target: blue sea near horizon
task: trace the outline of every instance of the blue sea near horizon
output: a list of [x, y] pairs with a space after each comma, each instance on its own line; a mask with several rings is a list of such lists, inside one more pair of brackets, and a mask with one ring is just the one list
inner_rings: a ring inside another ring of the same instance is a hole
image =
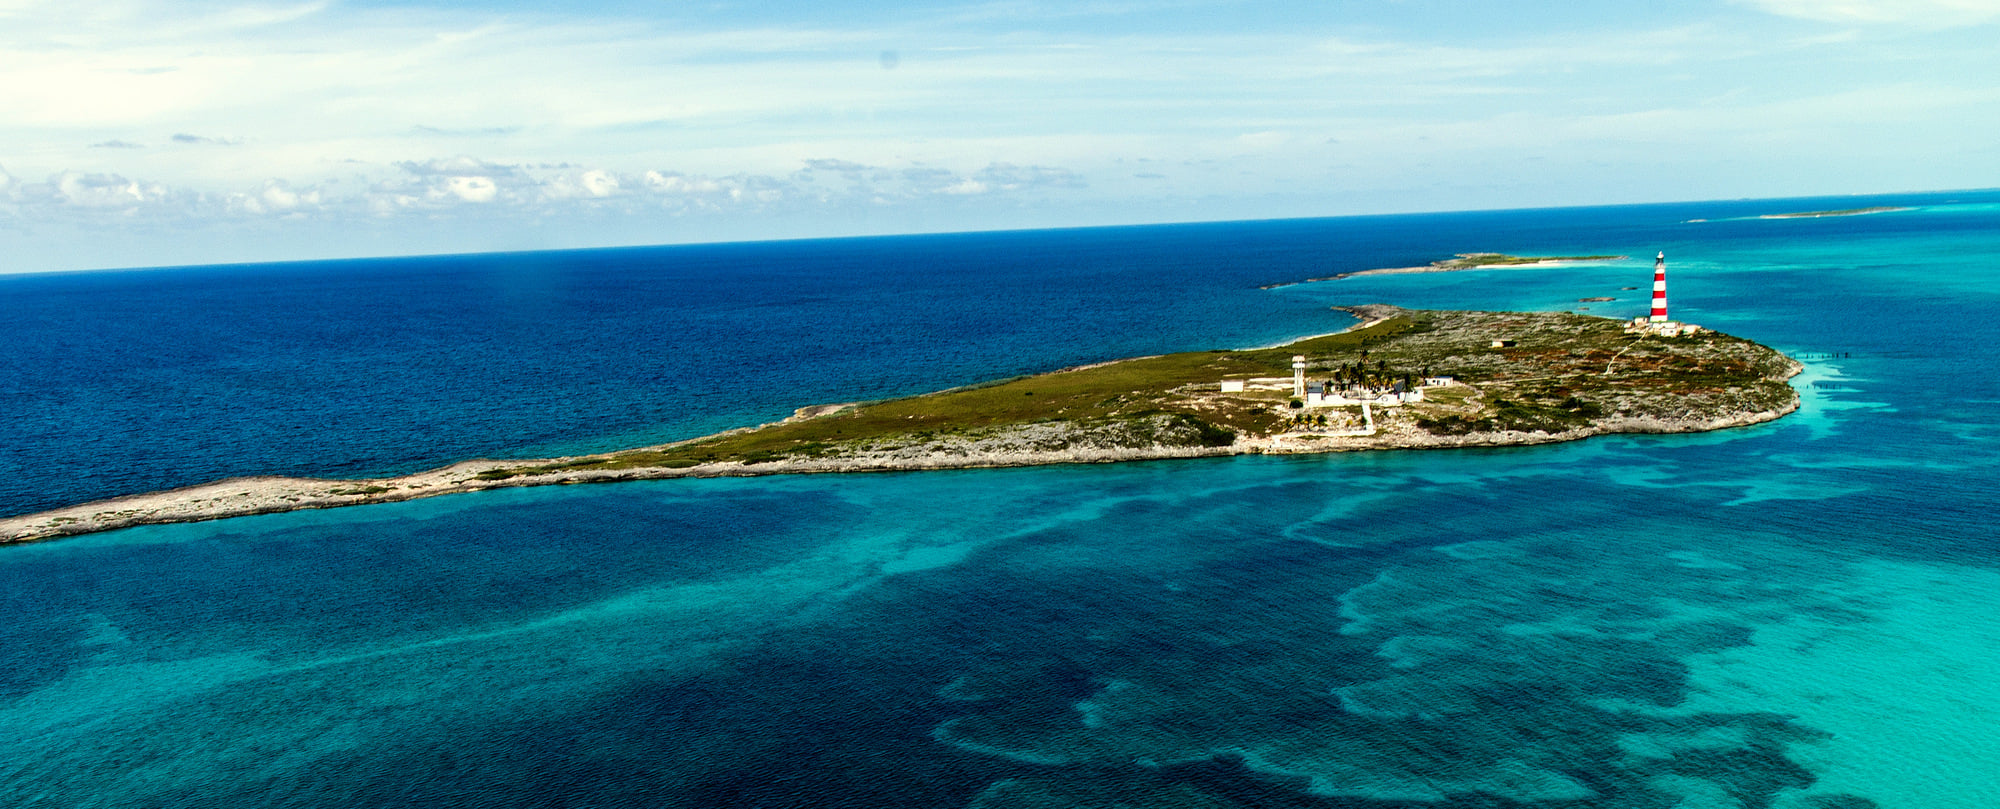
[[[906, 474], [672, 481], [490, 492], [381, 506], [141, 528], [0, 550], [0, 803], [20, 807], [776, 806], [1105, 807], [1991, 807], [1999, 798], [2000, 570], [1987, 511], [2000, 492], [2000, 389], [1991, 349], [2000, 333], [2000, 192], [1950, 194], [1611, 207], [0, 277], [0, 308], [12, 336], [0, 404], [0, 513], [255, 472], [364, 476], [486, 455], [579, 451], [676, 438], [781, 416], [800, 404], [872, 398], [1152, 351], [1267, 344], [1345, 326], [1344, 304], [1644, 313], [1653, 250], [1667, 251], [1674, 315], [1775, 346], [1805, 360], [1801, 412], [1767, 425], [1698, 435], [1610, 437], [1547, 447], [1183, 461]], [[1474, 251], [1631, 255], [1618, 262], [1258, 286]], [[1765, 221], [1756, 215], [1884, 204], [1913, 210], [1853, 217]]]

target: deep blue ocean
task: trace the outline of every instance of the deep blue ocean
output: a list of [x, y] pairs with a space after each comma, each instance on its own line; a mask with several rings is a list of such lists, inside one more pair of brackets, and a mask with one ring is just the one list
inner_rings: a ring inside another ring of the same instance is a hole
[[[11, 807], [1536, 807], [1922, 809], [2000, 806], [2000, 549], [1988, 516], [2000, 484], [2000, 192], [1956, 192], [0, 276], [0, 515], [256, 473], [357, 477], [413, 471], [471, 457], [534, 456], [642, 445], [776, 419], [803, 405], [894, 396], [1127, 355], [1270, 344], [1345, 327], [1341, 304], [1645, 313], [1654, 251], [1666, 251], [1674, 316], [1779, 347], [1805, 362], [1802, 411], [1769, 425], [1699, 435], [1614, 437], [1532, 448], [1225, 459], [955, 472], [674, 481], [488, 492], [391, 505], [141, 528], [0, 550], [0, 805]], [[1526, 254], [1623, 254], [1621, 262], [1264, 285], [1487, 250]], [[1911, 210], [1815, 220], [1759, 215], [1874, 205]]]

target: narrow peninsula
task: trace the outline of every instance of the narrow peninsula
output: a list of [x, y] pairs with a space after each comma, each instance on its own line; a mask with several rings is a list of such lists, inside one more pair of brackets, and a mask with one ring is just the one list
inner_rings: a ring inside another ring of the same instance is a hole
[[1912, 208], [1897, 206], [1872, 206], [1859, 208], [1783, 213], [1762, 215], [1759, 219], [1794, 219], [1856, 216], [1914, 210]]
[[0, 520], [0, 543], [32, 541], [134, 526], [397, 501], [485, 489], [646, 479], [991, 467], [1238, 455], [1542, 444], [1611, 433], [1676, 433], [1712, 430], [1773, 420], [1798, 408], [1798, 397], [1786, 381], [1802, 368], [1797, 362], [1755, 342], [1707, 330], [1667, 335], [1616, 320], [1564, 312], [1520, 313], [1409, 310], [1372, 304], [1344, 309], [1362, 321], [1346, 331], [1264, 349], [1199, 351], [1121, 360], [887, 401], [806, 407], [783, 421], [660, 446], [585, 456], [528, 460], [475, 460], [401, 477], [361, 480], [253, 477], [91, 503]]
[[1549, 256], [1520, 256], [1491, 252], [1457, 253], [1453, 258], [1435, 261], [1427, 265], [1404, 267], [1377, 268], [1340, 273], [1334, 275], [1265, 285], [1260, 289], [1274, 289], [1298, 284], [1340, 280], [1346, 278], [1375, 275], [1431, 273], [1478, 269], [1492, 269], [1509, 267], [1564, 264], [1568, 263], [1622, 260], [1629, 257], [1622, 255]]

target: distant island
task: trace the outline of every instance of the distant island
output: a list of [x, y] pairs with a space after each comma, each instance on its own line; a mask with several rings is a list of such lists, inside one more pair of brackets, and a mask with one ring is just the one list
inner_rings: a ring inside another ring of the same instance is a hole
[[1759, 219], [1785, 219], [1853, 216], [1914, 210], [1912, 208], [1895, 206], [1872, 206], [1859, 208], [1801, 212], [1761, 215]]
[[1431, 273], [1519, 266], [1550, 265], [1576, 262], [1621, 260], [1629, 257], [1622, 255], [1553, 256], [1516, 256], [1502, 253], [1476, 252], [1456, 254], [1454, 258], [1436, 261], [1426, 265], [1407, 267], [1379, 268], [1339, 273], [1335, 275], [1262, 285], [1260, 289], [1273, 289], [1299, 284], [1339, 280], [1347, 278], [1371, 275]]
[[[469, 461], [406, 476], [365, 480], [250, 477], [0, 519], [0, 542], [22, 542], [143, 525], [387, 502], [496, 488], [669, 478], [990, 467], [1236, 455], [1541, 444], [1610, 433], [1674, 433], [1712, 430], [1773, 420], [1798, 408], [1798, 397], [1786, 381], [1802, 368], [1796, 361], [1754, 342], [1706, 330], [1674, 337], [1635, 332], [1625, 322], [1571, 313], [1420, 311], [1375, 305], [1342, 309], [1364, 321], [1345, 331], [1265, 349], [1200, 351], [1127, 359], [892, 400], [806, 407], [782, 421], [654, 447], [565, 458]], [[1498, 254], [1471, 254], [1460, 261], [1485, 261]]]

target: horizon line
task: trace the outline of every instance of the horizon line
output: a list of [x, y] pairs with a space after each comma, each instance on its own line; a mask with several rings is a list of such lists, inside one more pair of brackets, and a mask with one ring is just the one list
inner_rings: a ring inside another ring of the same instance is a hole
[[1570, 210], [1636, 208], [1683, 205], [1726, 204], [1947, 194], [2000, 193], [2000, 186], [1977, 188], [1913, 190], [1775, 197], [1747, 197], [1598, 204], [1398, 211], [1378, 213], [1180, 220], [1041, 227], [1010, 227], [779, 237], [764, 239], [732, 239], [618, 244], [514, 250], [484, 250], [338, 256], [180, 264], [112, 266], [46, 270], [0, 271], [0, 279], [82, 274], [263, 267], [283, 267], [340, 262], [360, 262], [540, 255], [628, 250], [836, 242], [923, 237], [939, 237], [1264, 223], [1295, 222], [1467, 214], [1496, 214]]

